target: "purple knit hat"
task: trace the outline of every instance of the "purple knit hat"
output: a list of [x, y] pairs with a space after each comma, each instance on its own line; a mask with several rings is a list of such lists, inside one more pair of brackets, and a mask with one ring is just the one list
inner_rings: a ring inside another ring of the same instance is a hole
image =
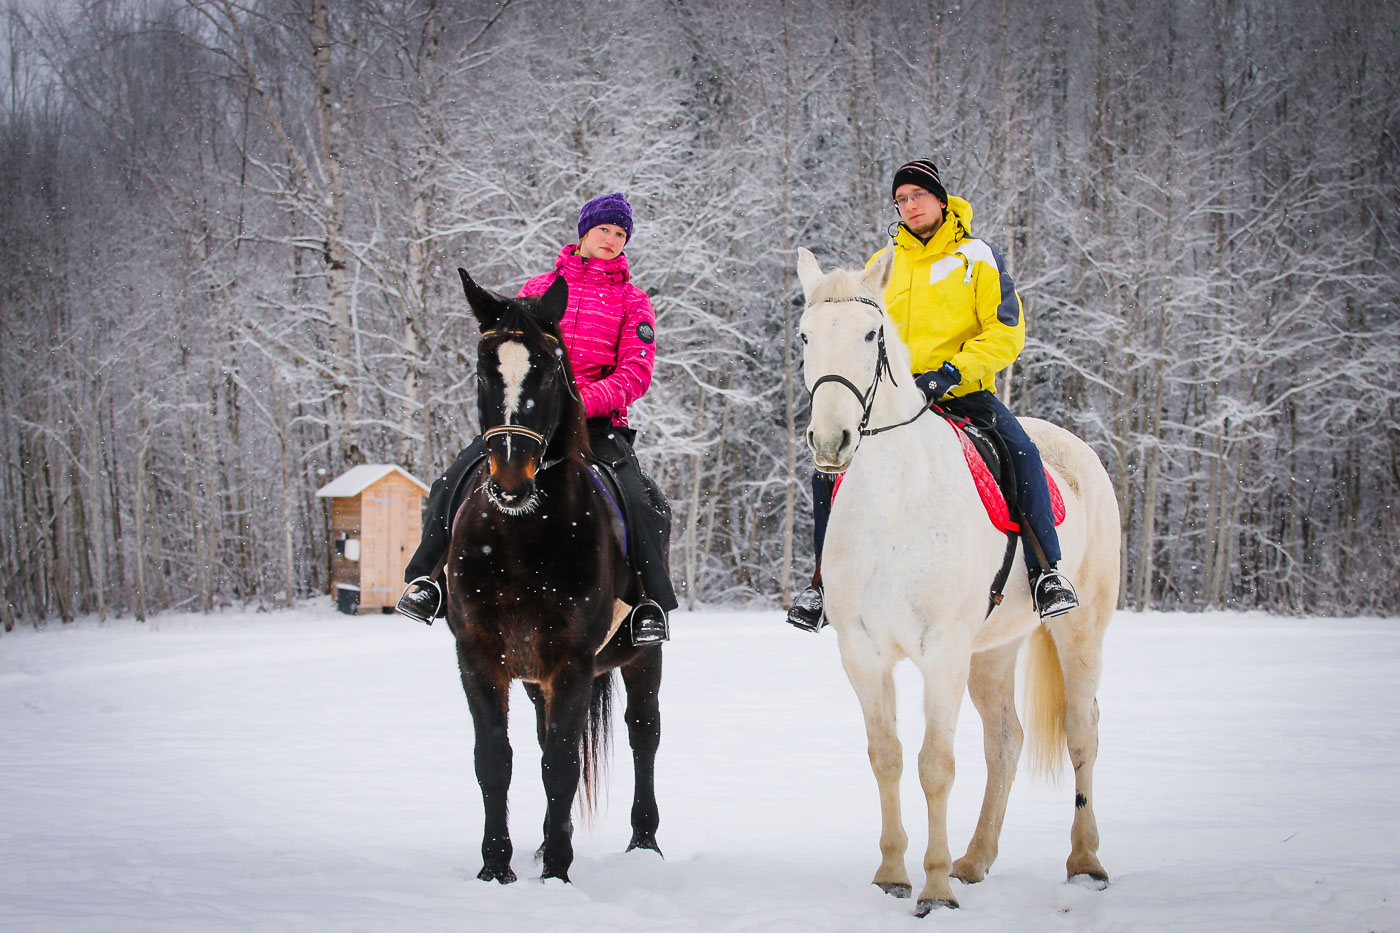
[[581, 239], [589, 229], [601, 224], [612, 224], [623, 228], [630, 242], [633, 231], [632, 209], [623, 193], [615, 192], [596, 197], [584, 204], [579, 213], [578, 226], [578, 234]]
[[940, 179], [937, 167], [930, 159], [918, 159], [905, 164], [897, 170], [892, 181], [891, 192], [892, 199], [900, 186], [906, 184], [913, 184], [926, 190], [936, 196], [946, 207], [947, 201], [947, 193]]

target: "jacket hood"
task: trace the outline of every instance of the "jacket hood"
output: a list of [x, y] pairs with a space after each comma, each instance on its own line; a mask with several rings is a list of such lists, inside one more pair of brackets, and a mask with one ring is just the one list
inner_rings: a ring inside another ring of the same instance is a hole
[[612, 259], [585, 259], [578, 254], [578, 244], [570, 244], [561, 248], [556, 258], [555, 269], [561, 276], [567, 272], [570, 277], [586, 279], [595, 278], [613, 285], [621, 285], [630, 282], [629, 267], [625, 252]]
[[954, 244], [971, 237], [971, 224], [973, 216], [973, 209], [971, 203], [961, 197], [949, 196], [947, 204], [946, 219], [926, 245], [900, 222], [895, 237], [895, 243], [902, 248], [911, 249], [935, 249], [939, 252], [950, 252]]

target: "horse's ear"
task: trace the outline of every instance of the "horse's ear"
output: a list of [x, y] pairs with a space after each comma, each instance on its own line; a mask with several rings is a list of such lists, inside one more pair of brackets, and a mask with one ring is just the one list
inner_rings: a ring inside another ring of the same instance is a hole
[[459, 267], [458, 270], [469, 306], [477, 320], [482, 331], [490, 330], [498, 322], [500, 315], [499, 299], [495, 296], [475, 283], [464, 268]]
[[567, 309], [568, 293], [567, 283], [562, 275], [556, 275], [553, 282], [541, 297], [538, 306], [539, 316], [548, 323], [558, 325]]
[[817, 261], [811, 251], [803, 247], [799, 247], [797, 251], [798, 255], [797, 270], [805, 295], [810, 296], [823, 274]]
[[891, 279], [894, 255], [893, 246], [884, 249], [871, 261], [861, 276], [862, 284], [871, 290], [877, 296], [883, 295]]

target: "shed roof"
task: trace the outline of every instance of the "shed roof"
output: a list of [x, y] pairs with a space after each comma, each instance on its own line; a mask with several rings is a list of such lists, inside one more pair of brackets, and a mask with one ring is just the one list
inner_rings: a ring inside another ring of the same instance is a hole
[[317, 497], [326, 498], [352, 497], [358, 495], [371, 485], [394, 472], [397, 472], [418, 486], [425, 495], [429, 492], [429, 487], [396, 464], [366, 464], [353, 467], [315, 492]]

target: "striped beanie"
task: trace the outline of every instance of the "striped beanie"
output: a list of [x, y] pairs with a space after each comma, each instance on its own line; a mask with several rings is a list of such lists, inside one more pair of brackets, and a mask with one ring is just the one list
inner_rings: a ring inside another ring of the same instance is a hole
[[906, 184], [914, 184], [932, 193], [946, 206], [947, 202], [947, 192], [941, 182], [937, 166], [930, 159], [919, 159], [904, 164], [895, 172], [891, 189], [892, 200], [900, 186]]

